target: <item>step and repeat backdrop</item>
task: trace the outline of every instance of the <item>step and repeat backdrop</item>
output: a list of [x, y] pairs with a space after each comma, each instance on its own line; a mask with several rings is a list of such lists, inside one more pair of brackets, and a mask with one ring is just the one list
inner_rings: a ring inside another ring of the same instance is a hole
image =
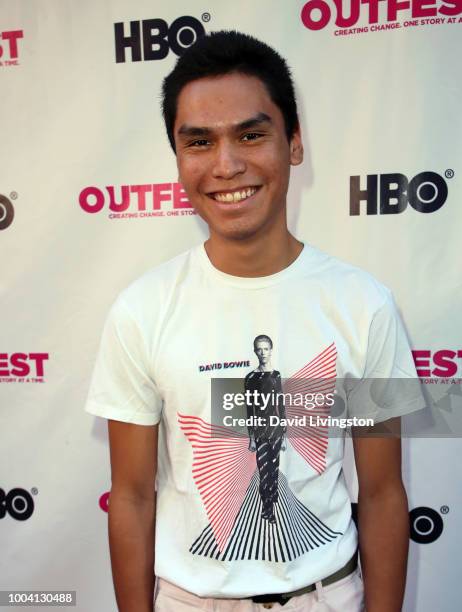
[[[234, 0], [172, 0], [168, 2], [141, 0], [0, 0], [0, 421], [0, 590], [76, 590], [78, 611], [115, 611], [107, 538], [107, 514], [110, 479], [106, 422], [82, 412], [105, 316], [118, 292], [148, 269], [204, 240], [208, 234], [182, 189], [160, 115], [160, 84], [182, 51], [208, 31], [236, 28], [268, 42], [287, 58], [296, 82], [306, 161], [293, 170], [288, 207], [289, 227], [300, 239], [367, 270], [392, 289], [404, 320], [421, 381], [440, 380], [429, 396], [445, 416], [462, 410], [462, 276], [461, 272], [462, 176], [462, 4], [461, 0]], [[430, 436], [403, 440], [403, 470], [409, 497], [411, 537], [405, 612], [452, 612], [460, 608], [459, 577], [462, 507], [461, 439], [448, 430], [446, 436]], [[354, 503], [356, 489], [351, 447], [347, 445], [346, 466]]]

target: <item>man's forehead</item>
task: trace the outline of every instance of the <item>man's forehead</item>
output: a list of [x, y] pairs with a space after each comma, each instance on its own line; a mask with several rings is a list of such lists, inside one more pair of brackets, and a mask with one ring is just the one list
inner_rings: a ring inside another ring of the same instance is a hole
[[186, 85], [179, 94], [175, 126], [178, 130], [184, 124], [216, 130], [239, 128], [243, 123], [252, 121], [262, 123], [264, 119], [268, 122], [272, 121], [277, 110], [263, 82], [257, 77], [249, 76], [238, 73], [203, 78], [192, 81]]
[[212, 90], [216, 93], [220, 92], [228, 94], [238, 93], [242, 89], [250, 89], [256, 95], [269, 95], [267, 88], [263, 80], [257, 76], [238, 72], [232, 72], [223, 74], [200, 77], [192, 80], [185, 84], [178, 95], [185, 98], [189, 101], [191, 97], [203, 94], [207, 95]]

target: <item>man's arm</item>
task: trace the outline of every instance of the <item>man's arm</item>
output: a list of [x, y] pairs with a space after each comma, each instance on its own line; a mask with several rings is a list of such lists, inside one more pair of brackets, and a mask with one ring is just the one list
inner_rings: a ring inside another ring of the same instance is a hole
[[119, 612], [153, 612], [154, 582], [155, 503], [155, 480], [157, 469], [157, 452], [158, 426], [144, 426], [110, 420], [108, 422], [112, 479], [112, 484], [109, 502], [109, 540], [113, 580]]
[[401, 478], [401, 459], [400, 418], [398, 417], [368, 429], [380, 434], [384, 427], [395, 432], [395, 437], [364, 437], [364, 428], [353, 427], [353, 438], [354, 452], [359, 485], [358, 508], [358, 527], [361, 564], [365, 588], [365, 600], [367, 612], [401, 612], [405, 588], [409, 539], [409, 521], [407, 497]]

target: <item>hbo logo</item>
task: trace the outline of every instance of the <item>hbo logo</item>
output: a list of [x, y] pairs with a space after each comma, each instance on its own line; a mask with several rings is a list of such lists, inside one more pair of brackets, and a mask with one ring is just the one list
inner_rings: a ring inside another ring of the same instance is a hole
[[361, 176], [350, 176], [350, 216], [360, 215], [360, 208], [361, 202], [366, 203], [366, 215], [385, 214], [395, 214], [403, 212], [409, 203], [417, 211], [423, 213], [431, 213], [441, 208], [447, 199], [448, 189], [446, 182], [443, 177], [434, 172], [427, 171], [418, 174], [409, 181], [406, 176], [400, 173], [395, 173], [376, 175], [367, 175], [365, 188], [361, 188]]
[[34, 502], [32, 497], [28, 491], [20, 488], [14, 488], [7, 494], [0, 487], [0, 519], [4, 518], [7, 512], [14, 519], [22, 521], [27, 520], [33, 514], [34, 508]]
[[170, 49], [179, 56], [189, 47], [195, 43], [199, 37], [205, 35], [205, 30], [201, 22], [190, 16], [183, 16], [176, 19], [170, 26], [161, 18], [130, 22], [130, 33], [125, 33], [124, 22], [114, 23], [116, 63], [122, 63], [126, 61], [126, 49], [131, 49], [131, 58], [133, 62], [139, 61], [160, 60], [165, 58], [168, 54]]
[[12, 204], [10, 200], [4, 195], [0, 194], [0, 230], [5, 229], [10, 226], [13, 221], [14, 217], [14, 209]]

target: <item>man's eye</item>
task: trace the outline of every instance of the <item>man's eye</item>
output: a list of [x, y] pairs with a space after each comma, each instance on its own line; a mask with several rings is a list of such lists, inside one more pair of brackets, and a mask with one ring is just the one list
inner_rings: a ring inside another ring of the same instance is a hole
[[255, 140], [263, 136], [259, 133], [255, 133], [251, 132], [253, 133], [247, 133], [242, 136], [242, 140], [246, 141]]
[[208, 140], [204, 139], [198, 139], [200, 140], [196, 140], [190, 143], [189, 146], [194, 147], [199, 147], [206, 146], [209, 142]]

